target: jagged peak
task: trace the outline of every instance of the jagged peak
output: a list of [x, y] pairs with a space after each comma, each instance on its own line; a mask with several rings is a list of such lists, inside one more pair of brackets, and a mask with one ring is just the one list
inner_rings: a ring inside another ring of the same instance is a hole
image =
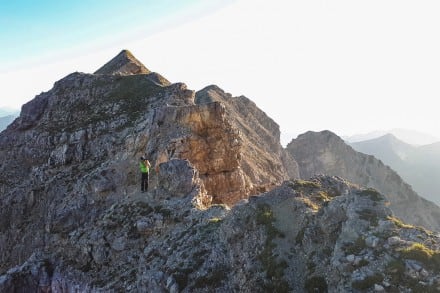
[[388, 133], [376, 139], [379, 141], [387, 142], [391, 144], [395, 144], [406, 145], [410, 147], [411, 147], [411, 145], [406, 143], [405, 142], [401, 140], [393, 134], [389, 133]]
[[210, 84], [212, 85], [209, 85], [198, 91], [200, 92], [213, 91], [221, 93], [225, 93], [225, 91], [218, 86], [214, 84]]
[[393, 148], [399, 147], [397, 148], [405, 148], [408, 150], [410, 150], [414, 148], [414, 146], [405, 142], [401, 140], [393, 134], [392, 133], [388, 133], [384, 135], [377, 138], [375, 138], [368, 140], [355, 143], [352, 145], [364, 145], [369, 144], [382, 145], [386, 145]]
[[232, 96], [231, 94], [227, 93], [222, 89], [216, 85], [212, 85], [206, 86], [206, 87], [196, 92], [196, 101], [195, 99], [196, 104], [201, 104], [213, 102], [221, 102], [228, 98], [231, 98]]
[[288, 149], [297, 141], [306, 141], [308, 140], [321, 143], [323, 142], [327, 142], [331, 141], [339, 145], [346, 145], [346, 144], [343, 139], [333, 132], [329, 130], [323, 130], [321, 131], [307, 131], [297, 136], [298, 137], [293, 139], [287, 144], [286, 148]]
[[308, 131], [304, 133], [299, 135], [298, 138], [319, 137], [322, 137], [333, 138], [343, 141], [338, 135], [333, 132], [329, 130], [323, 130], [321, 131]]
[[110, 75], [129, 75], [144, 74], [148, 74], [152, 72], [144, 66], [140, 61], [135, 58], [133, 54], [129, 51], [124, 49], [116, 56], [100, 68], [93, 74]]
[[[384, 135], [377, 138], [376, 139], [376, 140], [391, 141], [400, 141], [396, 136], [391, 133], [386, 133], [388, 134], [384, 134]], [[374, 140], [373, 138], [372, 140]]]

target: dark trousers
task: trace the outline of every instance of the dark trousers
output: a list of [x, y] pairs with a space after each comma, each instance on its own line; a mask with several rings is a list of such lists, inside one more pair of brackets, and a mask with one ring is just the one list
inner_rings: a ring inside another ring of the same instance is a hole
[[146, 173], [140, 173], [142, 174], [141, 181], [141, 191], [147, 191], [148, 189], [149, 174], [148, 172]]

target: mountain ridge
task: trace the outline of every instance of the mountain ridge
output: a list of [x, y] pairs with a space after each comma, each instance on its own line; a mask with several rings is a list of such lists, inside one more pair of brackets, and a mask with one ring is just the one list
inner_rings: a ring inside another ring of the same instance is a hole
[[[439, 235], [419, 227], [410, 226], [395, 218], [384, 196], [374, 190], [352, 184], [340, 177], [323, 175], [301, 180], [301, 165], [280, 143], [279, 125], [245, 96], [234, 97], [216, 86], [209, 86], [197, 92], [190, 90], [182, 83], [171, 83], [157, 74], [128, 70], [124, 63], [114, 62], [99, 74], [73, 73], [56, 82], [51, 90], [41, 94], [23, 106], [20, 116], [0, 136], [0, 210], [0, 292], [52, 291], [111, 292], [338, 292], [350, 290], [435, 290], [440, 288], [439, 264], [440, 250]], [[140, 193], [138, 164], [141, 156], [146, 156], [152, 163], [148, 192]], [[430, 255], [420, 260], [411, 256], [421, 246]], [[400, 275], [411, 276], [402, 280]]]

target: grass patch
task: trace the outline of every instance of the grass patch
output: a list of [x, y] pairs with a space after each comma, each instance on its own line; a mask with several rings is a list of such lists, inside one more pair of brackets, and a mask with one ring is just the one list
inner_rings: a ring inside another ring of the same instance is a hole
[[344, 251], [345, 251], [347, 255], [354, 254], [352, 255], [356, 255], [358, 254], [367, 247], [365, 240], [363, 237], [358, 237], [354, 243], [351, 243], [344, 247]]
[[360, 195], [362, 196], [366, 196], [370, 197], [371, 200], [376, 201], [380, 201], [384, 200], [384, 198], [379, 192], [372, 188], [368, 188], [359, 192]]
[[300, 200], [307, 206], [313, 210], [314, 211], [318, 211], [320, 208], [320, 206], [311, 200], [311, 199], [307, 197], [303, 197], [298, 200]]
[[357, 211], [358, 215], [359, 213], [359, 218], [361, 219], [369, 222], [371, 226], [378, 226], [379, 219], [376, 213], [372, 210], [368, 209], [365, 209], [361, 211]]
[[320, 186], [322, 185], [318, 182], [314, 181], [309, 181], [298, 179], [294, 181], [293, 189], [297, 190], [298, 189], [311, 188], [313, 189], [322, 187]]
[[304, 288], [305, 288], [306, 292], [311, 293], [323, 293], [328, 292], [328, 286], [325, 278], [321, 276], [316, 276], [306, 280]]
[[401, 285], [406, 287], [411, 288], [412, 292], [417, 293], [431, 293], [438, 292], [438, 289], [436, 285], [424, 285], [419, 283], [417, 279], [408, 278], [405, 274], [405, 262], [401, 259], [395, 259], [388, 263], [385, 273], [390, 277], [390, 282], [393, 286], [392, 288], [398, 292], [398, 286]]
[[377, 273], [376, 274], [369, 276], [367, 276], [364, 280], [360, 280], [352, 282], [352, 287], [358, 290], [365, 290], [372, 287], [375, 284], [379, 284], [383, 281], [383, 277], [381, 274]]
[[357, 267], [361, 267], [366, 266], [370, 263], [368, 262], [370, 261], [363, 259], [361, 260], [360, 260], [357, 266]]
[[197, 279], [196, 279], [193, 287], [196, 288], [215, 288], [220, 286], [223, 280], [227, 279], [227, 268], [224, 266], [219, 266], [214, 268], [208, 273], [208, 274]]
[[160, 205], [154, 207], [154, 212], [156, 213], [160, 213], [165, 218], [169, 218], [171, 216], [172, 212], [171, 210], [164, 207]]
[[326, 202], [331, 201], [332, 196], [330, 196], [327, 192], [323, 191], [319, 191], [317, 194], [313, 195], [313, 198], [317, 200], [322, 202]]
[[183, 269], [174, 273], [173, 276], [175, 280], [178, 285], [179, 289], [182, 290], [187, 287], [188, 283], [188, 279], [189, 275], [192, 271], [188, 271], [188, 270]]
[[309, 261], [307, 264], [307, 268], [310, 274], [313, 274], [314, 273], [316, 268], [316, 264], [312, 261]]
[[301, 244], [304, 238], [305, 232], [305, 227], [303, 227], [298, 233], [296, 236], [295, 240], [296, 244]]
[[275, 220], [275, 216], [274, 218], [273, 212], [269, 205], [265, 204], [262, 204], [257, 207], [256, 223], [259, 225], [264, 225], [266, 229], [267, 234], [267, 238], [271, 241], [276, 237], [278, 237], [282, 235], [282, 233], [272, 225]]
[[412, 229], [410, 228], [415, 228], [415, 226], [407, 224], [406, 224], [401, 220], [397, 218], [392, 216], [388, 216], [387, 219], [391, 221], [396, 227], [403, 228]]
[[391, 283], [398, 285], [404, 282], [406, 278], [404, 274], [405, 270], [405, 266], [404, 262], [400, 259], [396, 259], [389, 262], [386, 267], [386, 274], [390, 276], [390, 279]]
[[218, 217], [215, 217], [211, 218], [207, 221], [210, 223], [218, 223], [222, 221], [222, 219]]
[[416, 260], [423, 264], [428, 268], [436, 272], [440, 272], [440, 251], [436, 250], [436, 251], [431, 249], [427, 247], [421, 243], [415, 243], [409, 247], [399, 250], [403, 258]]
[[257, 208], [256, 223], [265, 227], [267, 236], [263, 251], [258, 256], [258, 258], [262, 264], [264, 269], [266, 272], [266, 276], [270, 282], [264, 283], [264, 289], [270, 292], [289, 292], [290, 289], [288, 283], [283, 279], [284, 275], [284, 270], [289, 266], [285, 260], [279, 261], [277, 259], [273, 254], [273, 250], [276, 246], [272, 239], [283, 235], [279, 230], [274, 227], [273, 223], [275, 219], [273, 212], [269, 205], [265, 204], [260, 204]]

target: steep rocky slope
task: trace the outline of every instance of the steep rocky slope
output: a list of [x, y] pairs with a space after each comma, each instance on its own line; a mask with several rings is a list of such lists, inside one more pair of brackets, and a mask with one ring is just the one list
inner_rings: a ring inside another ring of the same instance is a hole
[[[241, 162], [241, 167], [250, 178], [250, 182], [245, 184], [249, 186], [251, 194], [260, 193], [280, 184], [284, 180], [291, 178], [299, 178], [299, 173], [297, 163], [280, 144], [280, 132], [279, 127], [275, 122], [256, 106], [254, 102], [243, 96], [233, 97], [215, 85], [211, 85], [197, 92], [196, 91], [195, 102], [201, 105], [216, 102], [221, 103], [226, 109], [226, 116], [231, 125], [240, 132], [242, 140]], [[258, 182], [259, 184], [255, 186], [252, 182]]]
[[[339, 178], [320, 176], [307, 181], [299, 180], [287, 181], [279, 187], [259, 197], [253, 197], [231, 209], [218, 204], [204, 211], [193, 208], [191, 193], [178, 196], [174, 193], [183, 190], [171, 188], [161, 194], [170, 199], [134, 198], [126, 199], [109, 207], [100, 216], [65, 235], [59, 235], [58, 244], [43, 252], [35, 253], [22, 265], [11, 270], [0, 278], [0, 292], [26, 292], [49, 288], [54, 292], [69, 292], [76, 290], [83, 292], [335, 292], [435, 292], [440, 289], [440, 237], [430, 232], [404, 224], [393, 216], [382, 195], [371, 189], [361, 189]], [[173, 169], [163, 167], [172, 165], [186, 175], [195, 173], [188, 162], [175, 159], [161, 166], [163, 173]], [[198, 183], [184, 176], [195, 188]]]
[[397, 173], [377, 159], [370, 155], [366, 155], [355, 151], [336, 135], [328, 131], [321, 132], [308, 132], [293, 140], [288, 144], [287, 149], [298, 162], [301, 178], [308, 178], [316, 174], [324, 174], [340, 176], [354, 183], [374, 188], [383, 193], [390, 202], [390, 207], [396, 215], [409, 223], [426, 227], [433, 230], [440, 231], [440, 208], [435, 204], [424, 199], [417, 195], [409, 185], [403, 181]]
[[[54, 245], [81, 226], [96, 221], [109, 206], [138, 191], [138, 159], [145, 153], [154, 165], [162, 166], [175, 159], [188, 160], [200, 184], [195, 203], [201, 207], [216, 203], [233, 204], [254, 194], [269, 190], [290, 177], [282, 162], [288, 156], [276, 142], [279, 133], [278, 126], [253, 105], [252, 112], [248, 115], [249, 123], [243, 118], [240, 129], [232, 119], [231, 109], [226, 102], [195, 103], [195, 93], [181, 83], [172, 84], [160, 75], [149, 71], [127, 51], [123, 51], [94, 74], [73, 73], [56, 82], [51, 90], [41, 94], [23, 106], [19, 118], [0, 134], [0, 207], [2, 214], [0, 218], [0, 272], [23, 262], [36, 250]], [[150, 195], [160, 194], [172, 186], [164, 181], [163, 173], [152, 173]], [[251, 149], [256, 154], [246, 154], [250, 149], [248, 142], [254, 139], [250, 135], [264, 130], [268, 143], [262, 141]], [[184, 179], [182, 185], [175, 183], [185, 191], [188, 184]], [[180, 177], [180, 173], [172, 173], [176, 180]], [[292, 158], [285, 162], [296, 165]], [[262, 157], [254, 163], [253, 158]], [[270, 150], [272, 154], [262, 155]]]

